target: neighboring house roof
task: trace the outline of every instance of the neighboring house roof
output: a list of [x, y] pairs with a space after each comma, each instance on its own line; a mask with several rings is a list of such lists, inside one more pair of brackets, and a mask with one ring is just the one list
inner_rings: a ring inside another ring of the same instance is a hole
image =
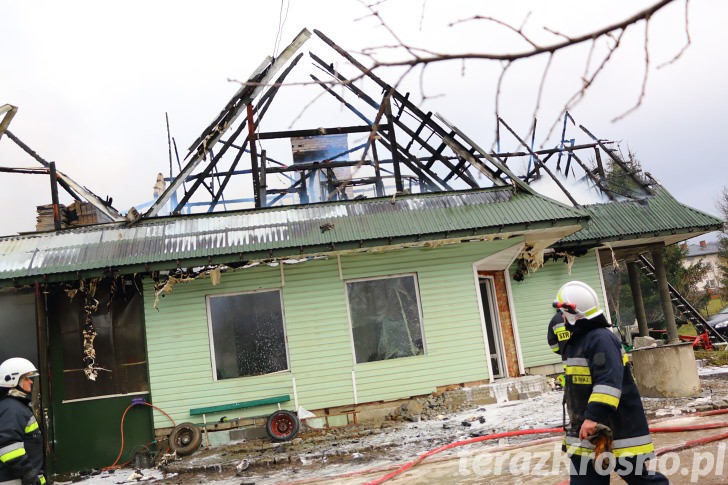
[[128, 272], [135, 266], [138, 270], [169, 269], [170, 264], [205, 265], [213, 256], [216, 263], [298, 255], [411, 242], [457, 238], [576, 225], [587, 220], [584, 212], [538, 195], [516, 192], [510, 187], [495, 188], [460, 192], [424, 194], [260, 209], [221, 213], [164, 217], [144, 220], [131, 227], [117, 223], [0, 239], [0, 280], [19, 282], [41, 276], [57, 281], [79, 272], [100, 271], [125, 267]]
[[[686, 234], [694, 232], [704, 232], [719, 229], [723, 226], [723, 222], [715, 217], [680, 203], [663, 186], [655, 185], [653, 195], [640, 200], [629, 200], [584, 206], [583, 210], [590, 216], [590, 220], [584, 229], [562, 239], [557, 245], [561, 247], [578, 246], [594, 247], [607, 242], [652, 238]], [[666, 241], [667, 244], [688, 238], [679, 235], [675, 241]]]
[[720, 245], [716, 242], [702, 242], [706, 245], [703, 246], [699, 244], [691, 244], [687, 245], [686, 258], [697, 258], [713, 254], [716, 254], [720, 252]]

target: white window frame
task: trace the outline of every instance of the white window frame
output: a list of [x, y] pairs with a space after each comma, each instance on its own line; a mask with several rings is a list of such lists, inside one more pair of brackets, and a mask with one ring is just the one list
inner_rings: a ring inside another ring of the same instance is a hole
[[[211, 372], [213, 381], [228, 381], [236, 379], [252, 379], [291, 372], [290, 355], [287, 332], [285, 309], [282, 292], [282, 288], [267, 288], [248, 291], [240, 291], [206, 295], [206, 306], [209, 347], [211, 363]], [[212, 298], [259, 293], [267, 293], [270, 292], [278, 292], [281, 310], [283, 330], [283, 334], [286, 358], [286, 369], [269, 373], [251, 376], [240, 376], [232, 378], [218, 379], [216, 370], [217, 368], [212, 323], [212, 318], [210, 304]]]
[[[349, 322], [349, 328], [351, 352], [353, 365], [357, 366], [366, 365], [372, 365], [384, 362], [423, 357], [428, 356], [427, 341], [425, 334], [419, 281], [417, 272], [409, 273], [393, 274], [358, 278], [344, 279], [344, 285], [346, 301], [347, 315]], [[420, 330], [422, 338], [423, 353], [419, 355], [389, 359], [358, 363], [357, 360], [353, 329], [353, 322], [349, 297], [349, 283], [350, 283], [398, 278], [412, 276], [415, 284], [415, 295], [417, 306]]]

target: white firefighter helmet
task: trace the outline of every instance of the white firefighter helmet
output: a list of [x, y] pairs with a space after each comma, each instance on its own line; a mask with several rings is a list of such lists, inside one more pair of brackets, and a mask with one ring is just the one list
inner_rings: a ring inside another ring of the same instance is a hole
[[15, 388], [18, 384], [21, 377], [34, 377], [39, 375], [37, 369], [29, 360], [18, 357], [7, 359], [0, 366], [0, 387], [9, 388]]
[[559, 290], [554, 301], [553, 306], [561, 310], [570, 324], [573, 325], [580, 319], [585, 319], [590, 320], [602, 314], [603, 312], [599, 305], [597, 294], [589, 285], [580, 281], [570, 281], [563, 285]]

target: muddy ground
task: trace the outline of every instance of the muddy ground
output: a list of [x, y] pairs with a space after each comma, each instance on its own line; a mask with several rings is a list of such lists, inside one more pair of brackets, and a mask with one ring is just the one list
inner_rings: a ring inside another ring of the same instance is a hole
[[[415, 423], [398, 417], [393, 421], [386, 421], [376, 428], [364, 427], [341, 429], [322, 434], [305, 434], [289, 443], [274, 443], [258, 440], [201, 450], [189, 457], [171, 462], [159, 468], [141, 470], [123, 469], [75, 479], [84, 485], [114, 484], [139, 482], [187, 485], [196, 484], [341, 484], [365, 483], [383, 476], [428, 451], [451, 443], [508, 431], [559, 427], [562, 423], [562, 391], [557, 389], [530, 399], [480, 406], [471, 406], [456, 412], [434, 414], [443, 409], [431, 408], [425, 419]], [[558, 484], [569, 478], [560, 448], [560, 432], [490, 440], [457, 447], [438, 453], [387, 483], [475, 484], [480, 483]], [[696, 432], [653, 434], [655, 445], [659, 449], [689, 440], [728, 432], [728, 415], [697, 417], [701, 411], [728, 408], [728, 366], [700, 368], [702, 392], [697, 398], [643, 399], [646, 413], [656, 426], [714, 423], [726, 423], [726, 427]], [[728, 453], [726, 449], [725, 440], [665, 455], [654, 463], [660, 470], [669, 471], [672, 483], [728, 484]]]

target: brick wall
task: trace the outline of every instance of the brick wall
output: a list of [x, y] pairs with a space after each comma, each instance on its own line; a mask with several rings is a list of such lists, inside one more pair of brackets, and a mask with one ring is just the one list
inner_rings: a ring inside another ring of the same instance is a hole
[[492, 277], [494, 281], [498, 311], [506, 363], [509, 377], [515, 377], [520, 375], [519, 371], [516, 344], [513, 329], [504, 272], [500, 271], [479, 271], [478, 275]]

